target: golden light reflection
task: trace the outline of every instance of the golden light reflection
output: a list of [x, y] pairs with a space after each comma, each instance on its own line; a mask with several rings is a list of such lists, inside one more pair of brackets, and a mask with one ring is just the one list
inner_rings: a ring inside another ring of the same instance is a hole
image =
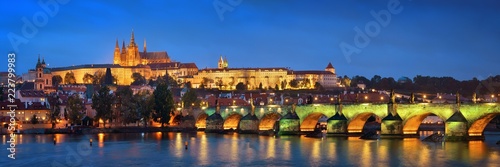
[[[235, 135], [233, 135], [231, 141], [231, 154], [230, 158], [232, 162], [238, 162], [239, 160], [238, 151], [242, 151], [244, 150], [239, 150], [238, 146], [239, 148], [238, 141], [239, 141], [237, 136]], [[246, 142], [245, 145], [246, 147]]]
[[371, 166], [372, 164], [372, 154], [370, 147], [371, 147], [370, 144], [372, 142], [368, 141], [366, 141], [365, 140], [364, 145], [362, 148], [361, 155], [360, 160], [361, 158], [361, 166]]
[[98, 136], [98, 147], [102, 148], [103, 146], [104, 148], [104, 135], [105, 137], [104, 133], [99, 133]]
[[185, 152], [184, 149], [184, 142], [182, 138], [182, 133], [176, 133], [175, 138], [175, 147], [174, 156], [180, 158], [182, 157], [184, 152]]
[[481, 160], [485, 157], [487, 153], [487, 149], [482, 141], [469, 141], [468, 145], [469, 147], [469, 156], [471, 159], [476, 161]]
[[207, 146], [208, 146], [206, 135], [205, 133], [201, 132], [200, 143], [200, 151], [198, 152], [199, 154], [198, 156], [200, 163], [199, 165], [207, 165], [208, 163], [208, 150]]
[[161, 140], [162, 138], [162, 132], [157, 132], [155, 133], [155, 137], [157, 140]]
[[311, 155], [310, 155], [312, 159], [320, 159], [321, 157], [321, 141], [314, 141], [311, 152]]

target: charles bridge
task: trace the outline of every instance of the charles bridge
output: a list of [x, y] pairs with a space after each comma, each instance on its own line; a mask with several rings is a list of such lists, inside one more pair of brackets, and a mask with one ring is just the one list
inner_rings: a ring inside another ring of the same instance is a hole
[[190, 121], [184, 121], [185, 126], [193, 126], [200, 130], [207, 132], [221, 133], [229, 130], [241, 133], [257, 133], [276, 132], [281, 135], [288, 134], [304, 134], [315, 130], [320, 119], [326, 120], [327, 124], [326, 131], [328, 136], [345, 136], [353, 134], [361, 134], [364, 126], [367, 121], [372, 115], [381, 118], [381, 125], [380, 138], [394, 138], [413, 137], [418, 136], [418, 129], [423, 120], [428, 116], [434, 115], [444, 120], [445, 131], [444, 135], [446, 140], [450, 141], [471, 140], [484, 140], [484, 130], [488, 123], [500, 114], [500, 104], [496, 103], [471, 103], [463, 104], [457, 99], [458, 103], [448, 104], [418, 103], [408, 104], [396, 104], [393, 100], [387, 104], [373, 104], [369, 103], [351, 104], [343, 104], [339, 101], [335, 104], [328, 105], [320, 104], [313, 104], [297, 106], [293, 105], [284, 106], [280, 105], [254, 106], [249, 107], [233, 106], [210, 108], [206, 108], [197, 112], [191, 112]]

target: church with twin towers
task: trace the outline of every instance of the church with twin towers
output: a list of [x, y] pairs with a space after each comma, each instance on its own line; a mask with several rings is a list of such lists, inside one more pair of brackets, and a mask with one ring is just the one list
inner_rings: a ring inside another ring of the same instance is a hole
[[[34, 69], [29, 70], [27, 74], [23, 74], [23, 81], [34, 82], [34, 89], [46, 92], [52, 92], [57, 89], [52, 88], [50, 78], [59, 75], [63, 80], [62, 84], [93, 84], [84, 76], [89, 76], [102, 75], [109, 69], [117, 85], [129, 85], [133, 82], [132, 73], [138, 73], [145, 77], [146, 80], [155, 79], [167, 73], [180, 84], [190, 82], [193, 87], [216, 88], [224, 90], [235, 90], [238, 83], [243, 83], [249, 90], [262, 88], [265, 89], [313, 89], [315, 84], [318, 83], [325, 88], [331, 88], [340, 86], [334, 68], [330, 62], [324, 70], [295, 71], [291, 69], [282, 67], [263, 67], [241, 68], [233, 68], [229, 66], [228, 59], [221, 56], [214, 56], [214, 60], [218, 60], [215, 68], [198, 69], [195, 63], [191, 62], [187, 63], [172, 61], [170, 57], [166, 51], [148, 51], [147, 46], [146, 39], [144, 39], [143, 50], [139, 50], [139, 46], [136, 42], [134, 33], [132, 29], [129, 43], [127, 45], [124, 40], [120, 49], [118, 40], [115, 41], [115, 45], [112, 64], [87, 64], [62, 67], [53, 67], [51, 68], [37, 64]], [[65, 82], [66, 75], [73, 75], [75, 83]], [[299, 84], [290, 84], [291, 80]]]

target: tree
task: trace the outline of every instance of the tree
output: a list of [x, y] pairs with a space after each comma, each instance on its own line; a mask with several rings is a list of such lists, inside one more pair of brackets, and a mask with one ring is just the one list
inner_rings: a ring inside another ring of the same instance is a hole
[[314, 88], [317, 90], [321, 90], [319, 91], [324, 90], [322, 85], [318, 82], [315, 82]]
[[95, 72], [93, 76], [92, 83], [93, 84], [100, 84], [104, 83], [104, 75], [105, 75], [103, 71], [101, 70], [99, 70]]
[[275, 85], [274, 89], [277, 90], [279, 90], [279, 88], [278, 84], [275, 84]]
[[346, 75], [341, 79], [341, 84], [345, 86], [346, 87], [350, 87], [351, 83], [351, 79]]
[[98, 119], [102, 119], [104, 123], [104, 128], [106, 124], [106, 120], [111, 120], [113, 115], [112, 112], [112, 103], [111, 103], [114, 99], [113, 95], [112, 95], [108, 92], [110, 91], [108, 87], [107, 86], [103, 86], [98, 92], [93, 94], [92, 103], [92, 108], [96, 110], [96, 115], [95, 117], [98, 121]]
[[83, 118], [83, 114], [82, 112], [85, 108], [83, 104], [83, 101], [79, 98], [77, 94], [72, 94], [74, 95], [69, 96], [66, 109], [67, 108], [69, 116], [69, 120], [72, 124], [76, 124], [80, 123], [82, 118]]
[[167, 83], [159, 83], [154, 92], [153, 91], [154, 101], [154, 109], [153, 116], [154, 120], [161, 123], [161, 127], [164, 127], [164, 124], [169, 122], [168, 121], [170, 120], [170, 115], [174, 107], [173, 97], [172, 94], [168, 88], [168, 87]]
[[75, 78], [74, 73], [70, 72], [67, 72], [65, 75], [64, 79], [64, 83], [67, 84], [74, 84], [76, 83], [76, 79]]
[[137, 122], [139, 119], [139, 114], [137, 111], [137, 105], [133, 97], [133, 93], [130, 87], [125, 87], [121, 89], [119, 89], [116, 93], [117, 97], [116, 98], [116, 102], [118, 106], [119, 116], [121, 119], [123, 124], [125, 125], [131, 123]]
[[50, 121], [52, 125], [52, 129], [54, 129], [58, 119], [62, 119], [60, 117], [60, 105], [61, 103], [58, 96], [55, 94], [52, 95], [48, 97], [48, 101], [50, 106], [50, 111], [47, 115], [48, 120]]
[[136, 104], [136, 109], [139, 114], [139, 119], [142, 120], [144, 127], [147, 127], [147, 124], [151, 116], [153, 110], [154, 102], [154, 97], [148, 92], [150, 91], [146, 91], [144, 92], [140, 92], [134, 95], [133, 97]]
[[131, 84], [132, 85], [141, 85], [146, 84], [146, 79], [141, 74], [136, 72], [137, 73], [133, 73], [131, 77], [133, 81]]
[[242, 91], [246, 90], [247, 86], [242, 82], [239, 82], [236, 86], [236, 90]]
[[222, 89], [222, 87], [224, 84], [222, 80], [220, 78], [216, 83], [217, 86], [219, 86], [219, 89]]
[[63, 80], [61, 76], [59, 75], [55, 75], [53, 76], [52, 77], [52, 83], [55, 88], [57, 88], [57, 86], [61, 83], [62, 83]]
[[205, 87], [204, 83], [201, 83], [199, 87], [201, 89], [205, 89]]
[[382, 77], [378, 75], [374, 75], [371, 79], [370, 81], [370, 85], [373, 87], [376, 87], [379, 83], [381, 81]]
[[289, 85], [293, 88], [297, 88], [299, 85], [299, 84], [298, 80], [294, 79], [292, 79], [289, 84], [291, 84]]
[[286, 89], [286, 82], [287, 84], [286, 80], [285, 80], [281, 82], [281, 89], [284, 90]]
[[85, 73], [82, 79], [85, 84], [88, 84], [93, 82], [93, 80], [94, 76], [90, 74], [86, 73]]
[[188, 89], [188, 90], [181, 99], [184, 104], [184, 108], [189, 108], [191, 106], [195, 107], [199, 107], [200, 105], [200, 100], [198, 99], [196, 91], [192, 89]]
[[259, 87], [257, 87], [261, 90], [263, 90], [263, 86], [262, 83], [263, 82], [259, 83]]
[[30, 120], [31, 124], [38, 124], [38, 122], [39, 122], [36, 114], [34, 114]]
[[204, 87], [210, 84], [211, 82], [211, 80], [209, 78], [205, 77], [202, 78], [202, 83], [204, 86]]
[[357, 75], [355, 76], [351, 79], [351, 87], [357, 87], [357, 84], [361, 84], [361, 83], [366, 85], [366, 87], [371, 87], [371, 85], [370, 80], [369, 80], [366, 78], [362, 76]]

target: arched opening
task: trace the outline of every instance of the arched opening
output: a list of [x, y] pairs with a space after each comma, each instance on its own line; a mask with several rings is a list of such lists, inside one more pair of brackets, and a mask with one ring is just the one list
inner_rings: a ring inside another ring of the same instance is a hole
[[181, 115], [176, 115], [172, 117], [171, 118], [169, 122], [169, 124], [175, 126], [180, 124], [181, 122], [181, 120], [183, 116]]
[[279, 113], [275, 112], [271, 112], [266, 114], [261, 118], [259, 125], [259, 130], [262, 131], [266, 131], [275, 129], [276, 122], [280, 120], [282, 116]]
[[300, 130], [302, 131], [311, 132], [317, 130], [322, 130], [322, 127], [324, 127], [326, 131], [327, 118], [328, 119], [324, 114], [318, 112], [314, 112], [310, 114], [309, 114], [300, 125]]
[[472, 124], [468, 131], [469, 136], [473, 137], [482, 136], [485, 130], [496, 130], [500, 129], [500, 113], [490, 113], [478, 119], [474, 122]]
[[235, 130], [239, 128], [239, 124], [241, 119], [243, 116], [241, 114], [237, 113], [230, 113], [225, 120], [223, 126], [224, 130], [228, 130], [231, 129]]
[[201, 112], [196, 120], [196, 121], [195, 125], [197, 129], [205, 129], [206, 127], [206, 120], [208, 116], [208, 114], [203, 112], [202, 114]]
[[363, 133], [364, 130], [380, 130], [381, 118], [376, 115], [373, 113], [369, 112], [366, 112], [358, 114], [354, 119], [353, 119], [349, 122], [348, 129], [348, 133]]
[[444, 130], [444, 120], [438, 116], [430, 112], [429, 112], [414, 116], [408, 119], [405, 124], [403, 128], [403, 134], [405, 135], [426, 136], [427, 136], [431, 135], [437, 131], [438, 133], [442, 133]]

